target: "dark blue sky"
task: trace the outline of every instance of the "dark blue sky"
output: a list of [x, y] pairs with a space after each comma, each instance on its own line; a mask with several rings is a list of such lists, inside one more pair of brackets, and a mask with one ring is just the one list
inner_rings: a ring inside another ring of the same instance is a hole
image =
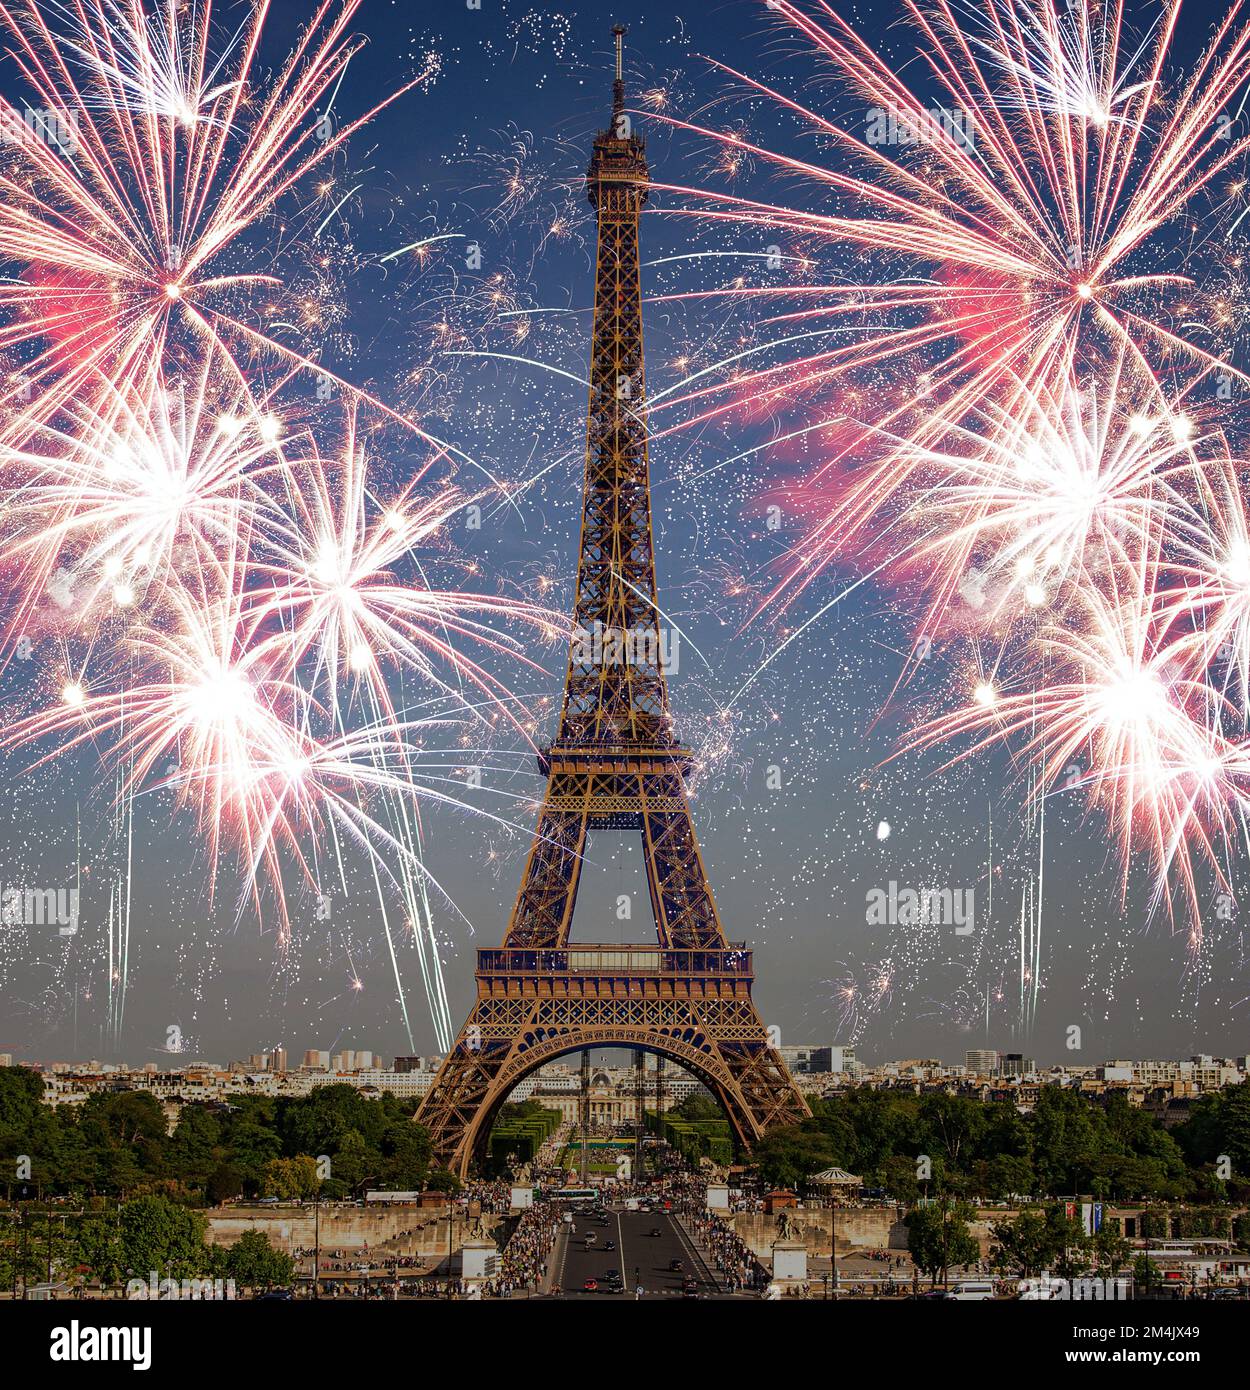
[[[787, 1042], [857, 1042], [864, 1057], [961, 1056], [965, 1046], [1000, 1046], [1054, 1060], [1248, 1051], [1243, 943], [1237, 923], [1225, 924], [1196, 972], [1165, 923], [1151, 920], [1136, 876], [1121, 910], [1114, 860], [1100, 825], [1060, 798], [1049, 807], [1044, 861], [1021, 818], [1017, 785], [990, 759], [939, 775], [931, 758], [888, 762], [905, 713], [879, 717], [912, 638], [893, 594], [867, 586], [795, 641], [732, 708], [730, 748], [698, 789], [694, 810], [727, 933], [755, 946], [760, 1009]], [[579, 181], [609, 101], [611, 22], [626, 20], [628, 89], [667, 88], [677, 111], [710, 126], [743, 121], [763, 143], [817, 157], [812, 141], [709, 67], [707, 57], [766, 76], [853, 121], [855, 111], [762, 3], [615, 7], [365, 0], [357, 27], [368, 39], [337, 99], [345, 119], [438, 56], [438, 80], [401, 100], [356, 139], [334, 175], [347, 200], [323, 234], [338, 260], [346, 320], [324, 355], [343, 375], [419, 412], [427, 427], [506, 479], [544, 478], [462, 543], [497, 581], [525, 590], [539, 573], [559, 580], [554, 606], [572, 600], [584, 412], [585, 374], [594, 233]], [[416, 961], [401, 959], [414, 1039], [404, 1032], [372, 891], [363, 880], [328, 926], [303, 902], [289, 959], [278, 960], [272, 932], [247, 912], [235, 923], [228, 889], [209, 910], [185, 829], [152, 804], [139, 831], [129, 995], [120, 1031], [104, 1035], [101, 980], [103, 902], [90, 896], [77, 942], [6, 941], [0, 960], [0, 1048], [30, 1057], [123, 1056], [134, 1063], [159, 1058], [169, 1026], [182, 1028], [192, 1052], [221, 1061], [269, 1046], [368, 1046], [385, 1055], [434, 1047]], [[699, 741], [781, 637], [772, 620], [738, 631], [747, 607], [729, 591], [765, 587], [786, 535], [765, 532], [760, 510], [779, 482], [818, 461], [804, 449], [725, 463], [786, 427], [772, 421], [673, 432], [651, 453], [662, 600], [691, 639], [671, 691], [687, 734]], [[766, 333], [746, 309], [712, 301], [654, 302], [657, 297], [729, 282], [723, 251], [761, 253], [762, 233], [665, 215], [672, 201], [657, 197], [643, 223], [649, 388], [653, 396], [682, 378], [681, 358], [711, 359]], [[472, 949], [502, 936], [518, 881], [527, 837], [501, 837], [482, 823], [437, 812], [430, 818], [429, 863], [465, 917], [439, 910], [453, 1022], [463, 1018], [471, 995]], [[87, 841], [105, 838], [106, 810], [85, 771], [16, 786], [0, 822], [10, 861], [53, 880], [73, 858], [79, 803]], [[636, 847], [600, 838], [583, 881], [576, 936], [628, 940], [644, 934], [647, 911]], [[868, 895], [891, 884], [972, 889], [978, 898], [976, 932], [883, 930], [866, 920]], [[717, 186], [716, 150], [640, 116], [657, 179]], [[1041, 891], [1037, 1010], [1021, 1008], [1020, 919]], [[515, 308], [544, 309], [519, 347], [484, 292], [498, 273]], [[733, 186], [824, 210], [814, 193], [755, 170]], [[785, 620], [791, 629], [846, 586], [853, 573], [830, 573]], [[840, 11], [892, 44], [897, 7], [886, 3]], [[310, 7], [281, 0], [269, 29], [275, 53]], [[445, 238], [424, 267], [383, 256], [430, 235]], [[439, 351], [449, 331], [459, 353], [512, 352], [530, 364]], [[548, 679], [525, 676], [517, 688], [555, 695], [557, 660]], [[624, 892], [640, 905], [635, 921], [619, 923], [611, 907]], [[834, 259], [824, 269], [871, 279], [875, 267]], [[1194, 4], [1184, 43], [1196, 44], [1207, 16]], [[391, 441], [390, 467], [404, 477], [404, 445]], [[1081, 1053], [1064, 1049], [1070, 1026], [1082, 1027]], [[481, 267], [467, 267], [462, 247], [480, 245]], [[502, 209], [515, 173], [524, 195]], [[539, 784], [528, 774], [509, 785], [530, 793]]]

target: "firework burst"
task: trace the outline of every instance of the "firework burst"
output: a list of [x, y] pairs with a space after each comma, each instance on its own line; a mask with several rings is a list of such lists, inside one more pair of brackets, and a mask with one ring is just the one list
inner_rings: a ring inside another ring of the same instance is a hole
[[[741, 129], [716, 131], [659, 111], [651, 117], [710, 141], [728, 161], [751, 161], [820, 196], [822, 205], [669, 184], [670, 215], [763, 232], [805, 270], [671, 296], [755, 306], [763, 340], [745, 360], [725, 361], [655, 406], [694, 418], [757, 418], [761, 408], [803, 411], [802, 428], [779, 424], [780, 439], [810, 433], [822, 452], [795, 490], [810, 518], [759, 606], [786, 609], [830, 566], [859, 570], [850, 590], [881, 576], [912, 610], [918, 639], [894, 695], [909, 684], [934, 635], [972, 638], [973, 659], [953, 640], [960, 677], [902, 743], [907, 751], [955, 742], [957, 759], [1005, 745], [1038, 806], [1051, 791], [1079, 786], [1116, 831], [1126, 892], [1130, 864], [1144, 856], [1153, 871], [1153, 905], [1181, 900], [1198, 942], [1205, 880], [1224, 884], [1245, 817], [1241, 774], [1250, 670], [1245, 593], [1250, 548], [1230, 400], [1246, 376], [1222, 357], [1233, 298], [1226, 265], [1211, 298], [1200, 275], [1213, 236], [1197, 233], [1210, 209], [1236, 219], [1248, 138], [1229, 120], [1250, 77], [1250, 29], [1238, 4], [1221, 14], [1202, 53], [1186, 69], [1178, 57], [1182, 3], [1169, 0], [1142, 30], [1122, 0], [1092, 9], [1039, 0], [903, 0], [903, 30], [920, 62], [883, 57], [830, 3], [778, 0], [768, 9], [823, 69], [813, 99], [736, 69], [721, 69], [811, 139], [821, 156], [787, 154]], [[819, 270], [850, 255], [868, 269], [854, 279]], [[852, 127], [827, 93], [847, 94], [863, 123]]]
[[[460, 486], [455, 452], [374, 396], [337, 379], [317, 360], [339, 322], [324, 228], [352, 194], [336, 190], [333, 163], [363, 123], [438, 68], [433, 65], [360, 116], [340, 121], [335, 100], [361, 40], [350, 33], [359, 0], [326, 0], [311, 9], [288, 57], [274, 66], [260, 56], [269, 3], [257, 3], [237, 27], [222, 27], [211, 5], [165, 0], [0, 0], [0, 18], [23, 97], [1, 102], [0, 238], [10, 277], [0, 283], [0, 477], [5, 491], [0, 550], [7, 655], [55, 634], [59, 655], [26, 689], [2, 742], [42, 766], [61, 758], [100, 759], [117, 800], [110, 816], [120, 843], [133, 841], [136, 805], [154, 792], [174, 792], [175, 813], [197, 825], [211, 899], [228, 864], [239, 871], [238, 906], [276, 919], [281, 944], [289, 940], [288, 892], [347, 883], [343, 844], [354, 846], [374, 887], [402, 1014], [412, 1042], [397, 944], [415, 947], [439, 1039], [448, 1025], [421, 815], [432, 804], [490, 815], [467, 795], [466, 766], [516, 771], [494, 733], [523, 728], [507, 674], [535, 663], [535, 644], [564, 630], [556, 615], [516, 598], [459, 587], [481, 577], [457, 556], [451, 524], [490, 492]], [[110, 1027], [123, 1018], [131, 897], [125, 868], [112, 888], [109, 913]], [[312, 407], [294, 402], [288, 383], [314, 366], [333, 387]], [[386, 426], [404, 429], [405, 482], [395, 486]], [[403, 929], [392, 935], [386, 893], [403, 905]], [[34, 128], [21, 123], [24, 108], [41, 113]], [[44, 599], [64, 589], [53, 617]]]
[[[41, 112], [41, 126], [5, 144], [0, 176], [0, 253], [18, 272], [0, 285], [0, 348], [10, 363], [8, 439], [14, 439], [70, 401], [91, 403], [101, 385], [145, 384], [169, 350], [212, 342], [235, 364], [241, 381], [257, 354], [296, 367], [310, 363], [308, 355], [251, 326], [258, 290], [269, 300], [283, 288], [270, 254], [260, 261], [255, 231], [274, 215], [280, 201], [326, 164], [363, 123], [421, 79], [402, 87], [360, 117], [339, 124], [332, 110], [335, 92], [361, 41], [349, 33], [358, 0], [319, 4], [285, 63], [271, 74], [256, 57], [270, 5], [259, 3], [242, 26], [221, 41], [210, 2], [192, 7], [165, 0], [149, 11], [136, 0], [85, 0], [48, 4], [27, 0], [0, 6], [14, 61], [27, 87], [23, 107], [0, 97], [0, 118], [10, 130], [27, 132], [23, 109]], [[250, 257], [256, 269], [236, 268]]]
[[[1122, 2], [1095, 16], [1040, 0], [996, 0], [988, 9], [909, 1], [904, 7], [931, 87], [914, 88], [827, 4], [803, 7], [781, 0], [771, 6], [847, 89], [868, 102], [866, 129], [854, 130], [745, 73], [725, 71], [794, 119], [840, 158], [821, 165], [758, 146], [745, 138], [659, 117], [816, 187], [842, 205], [836, 214], [670, 185], [674, 214], [765, 229], [781, 243], [867, 252], [881, 273], [877, 282], [737, 285], [691, 296], [728, 296], [770, 307], [778, 360], [671, 398], [664, 407], [696, 408], [701, 419], [836, 386], [848, 393], [866, 373], [889, 374], [896, 363], [925, 380], [926, 391], [899, 390], [899, 403], [848, 435], [823, 468], [838, 471], [848, 457], [868, 458], [794, 554], [779, 593], [791, 595], [869, 534], [882, 500], [910, 482], [916, 457], [880, 445], [882, 429], [924, 450], [937, 446], [976, 409], [1014, 414], [1023, 401], [1084, 372], [1090, 354], [1130, 357], [1156, 395], [1142, 409], [1158, 414], [1176, 403], [1158, 365], [1195, 376], [1229, 368], [1174, 322], [1193, 285], [1168, 234], [1244, 156], [1247, 146], [1220, 118], [1250, 76], [1250, 31], [1231, 9], [1196, 68], [1175, 81], [1167, 70], [1182, 6], [1169, 3], [1148, 39], [1132, 41]], [[783, 350], [801, 335], [829, 338], [799, 358]]]

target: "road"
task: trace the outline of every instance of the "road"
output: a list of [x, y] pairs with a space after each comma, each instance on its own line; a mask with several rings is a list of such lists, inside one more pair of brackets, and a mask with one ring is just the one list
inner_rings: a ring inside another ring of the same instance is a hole
[[[608, 1208], [608, 1225], [602, 1226], [587, 1212], [577, 1213], [554, 1278], [563, 1298], [586, 1299], [634, 1299], [636, 1286], [641, 1283], [646, 1299], [679, 1298], [682, 1293], [683, 1274], [669, 1270], [674, 1257], [683, 1261], [685, 1272], [699, 1279], [699, 1297], [717, 1296], [719, 1288], [673, 1216], [658, 1213], [644, 1213]], [[612, 1268], [621, 1270], [627, 1290], [622, 1294], [606, 1293], [604, 1275]], [[586, 1278], [595, 1278], [601, 1287], [597, 1293], [582, 1292]], [[597, 1246], [588, 1250], [584, 1239], [591, 1231], [598, 1236]], [[603, 1247], [608, 1240], [614, 1241], [617, 1249], [607, 1252]], [[658, 1229], [661, 1235], [653, 1236], [649, 1232]]]

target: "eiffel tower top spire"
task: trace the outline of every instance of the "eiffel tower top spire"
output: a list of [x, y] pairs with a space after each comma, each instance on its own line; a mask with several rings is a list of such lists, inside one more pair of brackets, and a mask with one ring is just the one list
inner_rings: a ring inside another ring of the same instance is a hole
[[646, 201], [649, 172], [645, 157], [645, 140], [634, 132], [631, 118], [625, 109], [625, 88], [623, 76], [623, 38], [628, 31], [624, 25], [616, 24], [612, 31], [615, 42], [615, 62], [610, 125], [596, 136], [588, 176], [588, 196], [593, 206], [599, 207], [603, 181], [628, 182], [635, 185], [639, 208]]
[[612, 32], [615, 40], [615, 78], [613, 88], [613, 112], [614, 124], [624, 110], [623, 51], [623, 39], [628, 31], [625, 25], [619, 24], [613, 26]]

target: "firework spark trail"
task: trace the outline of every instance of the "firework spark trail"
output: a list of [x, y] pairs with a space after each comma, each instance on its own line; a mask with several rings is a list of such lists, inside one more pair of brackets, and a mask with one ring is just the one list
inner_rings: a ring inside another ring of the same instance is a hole
[[[501, 622], [529, 624], [551, 640], [566, 627], [564, 620], [547, 608], [502, 596], [437, 588], [426, 577], [420, 556], [445, 543], [450, 519], [483, 500], [482, 494], [466, 495], [453, 483], [431, 486], [426, 464], [386, 506], [373, 493], [363, 444], [358, 440], [355, 411], [350, 409], [339, 465], [330, 466], [319, 460], [290, 469], [284, 479], [291, 516], [276, 528], [271, 544], [258, 546], [252, 568], [260, 594], [253, 611], [255, 624], [277, 629], [270, 641], [283, 648], [293, 669], [312, 659], [312, 685], [324, 688], [336, 710], [345, 686], [364, 683], [383, 710], [392, 710], [384, 672], [402, 665], [419, 673], [433, 687], [455, 693], [464, 684], [498, 701], [499, 708], [519, 727], [502, 683], [452, 644], [459, 637], [537, 671], [542, 668], [525, 656], [521, 640], [502, 631]], [[405, 564], [415, 571], [418, 583], [399, 583], [396, 572]], [[461, 685], [451, 687], [442, 667]]]
[[25, 629], [55, 570], [63, 569], [85, 585], [91, 607], [104, 600], [116, 609], [129, 608], [173, 571], [202, 563], [234, 535], [251, 531], [275, 506], [261, 486], [264, 474], [289, 466], [282, 452], [283, 422], [221, 368], [221, 352], [210, 349], [190, 373], [170, 377], [160, 366], [147, 386], [103, 384], [96, 410], [84, 404], [67, 407], [61, 421], [33, 426], [22, 448], [0, 446], [0, 470], [8, 489], [7, 527], [0, 549], [12, 602], [7, 612], [8, 644]]
[[1019, 389], [1016, 410], [1010, 414], [992, 402], [949, 431], [946, 448], [925, 448], [893, 435], [887, 440], [923, 485], [903, 508], [882, 508], [874, 535], [873, 573], [886, 570], [929, 599], [916, 628], [925, 635], [973, 625], [987, 633], [1010, 628], [1014, 618], [1040, 608], [1060, 609], [1089, 573], [1122, 562], [1137, 545], [1159, 546], [1168, 528], [1196, 515], [1191, 493], [1202, 490], [1207, 469], [1230, 466], [1221, 430], [1199, 426], [1180, 406], [1152, 414], [1143, 408], [1155, 395], [1120, 353], [1099, 376], [1082, 382], [1071, 376], [1049, 388]]
[[1159, 609], [1150, 559], [1122, 566], [1102, 588], [1087, 585], [1082, 591], [1083, 622], [1074, 624], [1070, 614], [1045, 626], [1033, 644], [1051, 667], [1040, 681], [1033, 649], [1022, 650], [1021, 693], [1009, 693], [986, 681], [976, 687], [968, 703], [921, 724], [905, 746], [914, 749], [956, 740], [966, 745], [955, 755], [958, 760], [1002, 742], [1018, 748], [1035, 787], [1032, 797], [1053, 791], [1068, 768], [1089, 767], [1080, 780], [1092, 804], [1100, 806], [1117, 830], [1122, 848], [1121, 896], [1125, 893], [1133, 854], [1146, 852], [1155, 871], [1156, 900], [1169, 873], [1175, 871], [1194, 917], [1202, 911], [1194, 859], [1206, 859], [1222, 877], [1220, 845], [1231, 833], [1238, 756], [1221, 728], [1222, 701], [1200, 674], [1194, 674], [1186, 640], [1173, 634]]

